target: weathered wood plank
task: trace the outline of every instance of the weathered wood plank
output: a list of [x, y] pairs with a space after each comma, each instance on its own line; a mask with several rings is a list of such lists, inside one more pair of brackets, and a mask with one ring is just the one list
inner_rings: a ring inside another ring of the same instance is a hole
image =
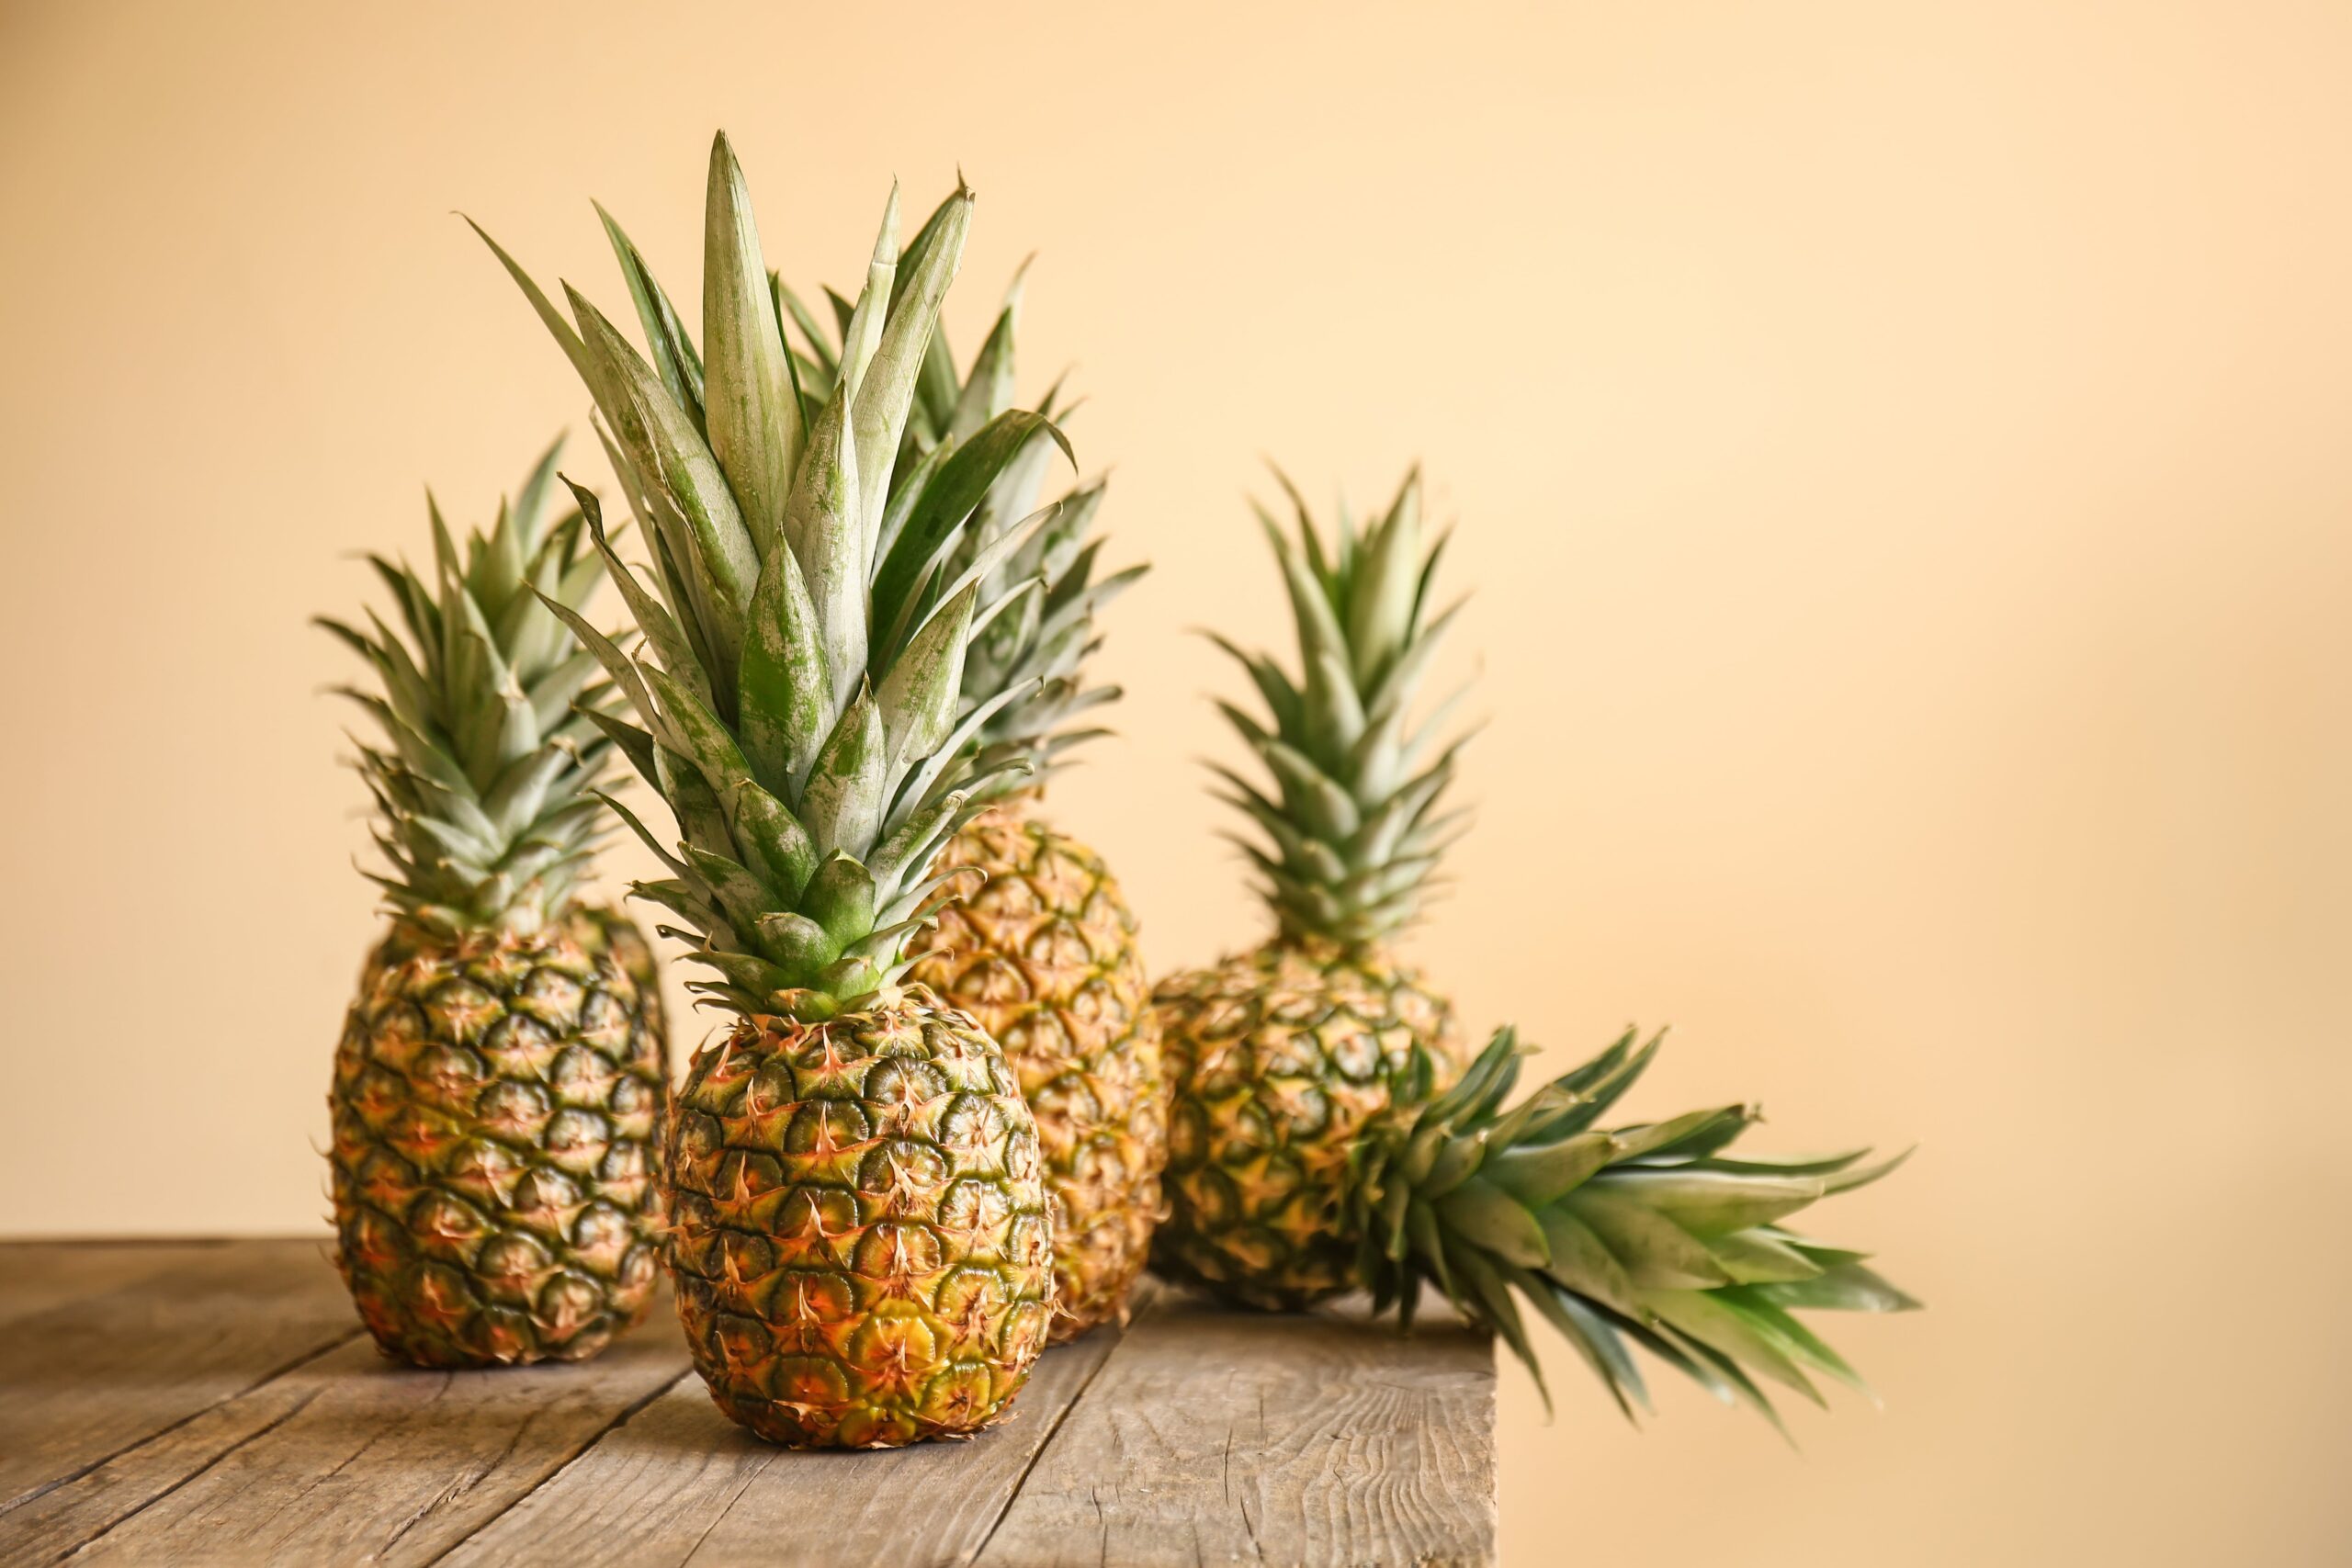
[[198, 1249], [214, 1249], [230, 1244], [217, 1241], [178, 1242], [0, 1242], [0, 1325], [47, 1312], [69, 1302], [106, 1293], [133, 1280], [151, 1277]]
[[287, 1372], [128, 1449], [85, 1473], [25, 1498], [0, 1514], [0, 1562], [52, 1562], [94, 1540], [277, 1424], [317, 1395], [316, 1385], [301, 1374], [323, 1358], [350, 1355], [356, 1347], [348, 1340]]
[[1169, 1292], [1143, 1314], [1052, 1440], [978, 1561], [983, 1568], [1238, 1563], [1281, 1565], [1491, 1564], [1497, 1527], [1493, 1353], [1487, 1338], [1441, 1316], [1401, 1344], [1392, 1328], [1345, 1313], [1270, 1317], [1218, 1312], [1186, 1293]]
[[175, 1248], [153, 1273], [138, 1272], [95, 1294], [74, 1296], [16, 1320], [0, 1336], [0, 1509], [7, 1509], [362, 1331], [321, 1241], [259, 1241], [205, 1247]]
[[1409, 1343], [1345, 1313], [1294, 1319], [1224, 1314], [1181, 1292], [1149, 1296], [1125, 1336], [1100, 1333], [1048, 1354], [1011, 1421], [973, 1441], [874, 1454], [794, 1454], [760, 1444], [718, 1416], [688, 1368], [664, 1301], [650, 1323], [588, 1365], [448, 1375], [391, 1367], [360, 1334], [320, 1242], [146, 1247], [0, 1246], [0, 1562], [439, 1563], [678, 1568], [748, 1563], [1022, 1568], [1056, 1563], [1487, 1564], [1494, 1553], [1493, 1363], [1486, 1340], [1442, 1319]]
[[479, 1568], [541, 1562], [577, 1568], [704, 1568], [789, 1562], [796, 1568], [941, 1568], [969, 1563], [987, 1540], [1036, 1457], [1117, 1347], [1117, 1334], [1105, 1328], [1046, 1354], [1007, 1420], [970, 1441], [865, 1453], [795, 1453], [764, 1445], [716, 1412], [700, 1380], [691, 1375], [449, 1558], [445, 1568]]
[[426, 1371], [387, 1362], [368, 1340], [347, 1342], [0, 1518], [0, 1541], [9, 1558], [45, 1559], [77, 1548], [76, 1563], [431, 1563], [481, 1529], [688, 1371], [666, 1296], [647, 1323], [588, 1363], [464, 1372]]

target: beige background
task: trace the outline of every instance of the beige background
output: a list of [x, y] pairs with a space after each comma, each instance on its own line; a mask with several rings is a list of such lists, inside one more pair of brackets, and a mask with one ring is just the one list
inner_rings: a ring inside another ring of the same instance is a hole
[[1561, 1357], [1556, 1422], [1509, 1375], [1504, 1521], [1515, 1562], [2337, 1562], [2352, 1549], [2344, 1126], [2352, 1094], [2352, 14], [2340, 5], [1308, 6], [495, 7], [23, 5], [0, 6], [0, 678], [6, 696], [0, 1235], [293, 1231], [316, 1226], [329, 1040], [372, 920], [336, 706], [314, 694], [345, 667], [304, 617], [366, 591], [352, 548], [418, 547], [423, 480], [471, 518], [584, 403], [551, 345], [450, 209], [476, 213], [535, 267], [623, 299], [586, 199], [602, 197], [690, 299], [707, 137], [731, 129], [760, 197], [771, 256], [801, 280], [851, 276], [892, 172], [927, 204], [963, 164], [983, 197], [954, 321], [968, 348], [1009, 270], [1031, 249], [1030, 385], [1072, 360], [1093, 399], [1072, 431], [1089, 465], [1114, 464], [1118, 547], [1159, 570], [1117, 613], [1105, 666], [1132, 688], [1122, 727], [1057, 804], [1125, 873], [1159, 967], [1200, 961], [1255, 932], [1192, 758], [1229, 750], [1197, 694], [1232, 684], [1187, 625], [1267, 630], [1278, 601], [1240, 500], [1273, 452], [1317, 491], [1382, 495], [1416, 455], [1462, 532], [1450, 574], [1480, 592], [1471, 636], [1494, 724], [1467, 767], [1484, 818], [1419, 954], [1480, 1026], [1515, 1017], [1563, 1063], [1631, 1018], [1679, 1026], [1638, 1110], [1759, 1096], [1783, 1145], [1920, 1141], [1915, 1167], [1824, 1223], [1872, 1247], [1935, 1310], [1842, 1329], [1890, 1405], [1797, 1419], [1805, 1458], [1681, 1390], [1637, 1438]]

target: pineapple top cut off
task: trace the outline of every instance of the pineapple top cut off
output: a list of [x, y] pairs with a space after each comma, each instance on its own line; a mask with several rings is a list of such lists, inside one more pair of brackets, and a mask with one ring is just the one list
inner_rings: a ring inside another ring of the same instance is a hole
[[1865, 1166], [1866, 1148], [1818, 1157], [1781, 1158], [1731, 1151], [1761, 1114], [1750, 1105], [1710, 1107], [1657, 1122], [1598, 1126], [1651, 1062], [1660, 1043], [1629, 1030], [1600, 1055], [1510, 1104], [1526, 1050], [1507, 1025], [1451, 1089], [1414, 1111], [1374, 1122], [1353, 1149], [1343, 1188], [1341, 1229], [1357, 1246], [1356, 1280], [1409, 1329], [1426, 1282], [1441, 1291], [1463, 1316], [1499, 1335], [1550, 1401], [1528, 1314], [1541, 1320], [1589, 1368], [1628, 1419], [1650, 1404], [1634, 1348], [1642, 1348], [1726, 1404], [1747, 1404], [1787, 1435], [1765, 1383], [1824, 1404], [1815, 1376], [1840, 1381], [1874, 1399], [1853, 1369], [1795, 1314], [1811, 1311], [1906, 1312], [1920, 1304], [1866, 1266], [1867, 1253], [1816, 1240], [1783, 1223], [1826, 1198], [1878, 1181], [1908, 1156]]

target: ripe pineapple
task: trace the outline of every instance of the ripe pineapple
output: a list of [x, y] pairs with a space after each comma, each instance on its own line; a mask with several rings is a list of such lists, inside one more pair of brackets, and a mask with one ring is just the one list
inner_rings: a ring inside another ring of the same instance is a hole
[[[1086, 538], [1104, 492], [1100, 480], [1064, 497], [1059, 510], [983, 574], [981, 603], [1001, 605], [967, 649], [959, 712], [990, 710], [975, 737], [989, 763], [1025, 758], [1031, 771], [987, 792], [992, 808], [951, 839], [933, 869], [971, 868], [978, 886], [940, 910], [936, 933], [910, 976], [972, 1014], [1006, 1052], [1037, 1122], [1057, 1216], [1056, 1342], [1123, 1315], [1162, 1205], [1159, 1179], [1166, 1156], [1166, 1087], [1135, 916], [1102, 858], [1043, 815], [1042, 786], [1069, 749], [1102, 732], [1080, 727], [1080, 716], [1120, 694], [1082, 682], [1082, 661], [1100, 645], [1093, 615], [1146, 570], [1135, 566], [1093, 581], [1099, 544]], [[935, 480], [956, 486], [977, 470], [950, 463], [960, 451], [1002, 467], [981, 492], [950, 491], [974, 515], [943, 570], [958, 574], [1007, 529], [1031, 515], [1060, 434], [1011, 422], [1021, 285], [1017, 277], [986, 341], [960, 378], [943, 329], [935, 329], [925, 350], [889, 484], [886, 517], [907, 515]], [[804, 398], [822, 402], [836, 383], [846, 343], [861, 329], [855, 301], [829, 289], [832, 333], [779, 277], [769, 278], [779, 316], [801, 333], [792, 369]], [[646, 330], [684, 341], [657, 309]], [[615, 230], [624, 265], [641, 277], [641, 264]], [[945, 220], [944, 205], [923, 226], [915, 245]], [[902, 292], [903, 269], [884, 276], [884, 289]], [[1037, 412], [1053, 416], [1057, 388]]]
[[722, 1412], [770, 1440], [806, 1447], [887, 1447], [975, 1432], [1002, 1413], [1045, 1344], [1052, 1309], [1052, 1228], [1036, 1127], [996, 1040], [906, 974], [909, 947], [960, 874], [930, 867], [1018, 758], [990, 758], [977, 744], [993, 706], [958, 715], [967, 643], [1005, 604], [984, 597], [989, 571], [1052, 512], [1009, 528], [960, 570], [952, 562], [971, 507], [1046, 421], [1031, 412], [1005, 412], [942, 460], [921, 489], [892, 491], [892, 473], [941, 300], [963, 252], [973, 197], [962, 188], [899, 254], [895, 193], [830, 388], [812, 396], [786, 347], [740, 167], [722, 135], [710, 162], [701, 353], [616, 226], [610, 231], [647, 333], [650, 364], [576, 291], [568, 321], [510, 260], [506, 264], [590, 388], [653, 558], [655, 589], [613, 562], [646, 643], [634, 656], [567, 616], [630, 699], [639, 723], [598, 719], [670, 806], [680, 840], [669, 846], [628, 817], [672, 873], [637, 891], [673, 911], [718, 978], [696, 987], [738, 1016], [732, 1031], [695, 1052], [665, 1135], [680, 1313], [695, 1362]]
[[576, 901], [596, 837], [595, 787], [611, 743], [571, 710], [596, 667], [531, 591], [576, 609], [594, 590], [604, 571], [576, 512], [546, 527], [540, 514], [558, 452], [551, 448], [488, 535], [470, 536], [462, 558], [435, 511], [435, 580], [376, 558], [406, 629], [405, 638], [371, 614], [369, 632], [322, 621], [375, 668], [382, 692], [348, 692], [383, 728], [384, 747], [359, 746], [358, 766], [376, 799], [392, 925], [368, 962], [339, 1045], [330, 1102], [337, 1260], [367, 1325], [385, 1352], [427, 1366], [458, 1367], [586, 1358], [644, 1315], [653, 1289], [661, 1216], [651, 1146], [666, 1079], [658, 982], [650, 948], [625, 917]]
[[1170, 1216], [1155, 1245], [1154, 1266], [1245, 1305], [1293, 1310], [1355, 1287], [1409, 1325], [1425, 1280], [1440, 1287], [1467, 1318], [1494, 1329], [1543, 1382], [1520, 1303], [1533, 1307], [1594, 1370], [1627, 1414], [1647, 1398], [1627, 1343], [1639, 1344], [1727, 1400], [1743, 1399], [1778, 1421], [1758, 1377], [1817, 1398], [1807, 1370], [1854, 1382], [1850, 1368], [1792, 1315], [1792, 1309], [1901, 1310], [1917, 1304], [1861, 1266], [1861, 1255], [1806, 1240], [1778, 1223], [1824, 1196], [1875, 1180], [1898, 1162], [1860, 1169], [1860, 1152], [1810, 1162], [1735, 1158], [1723, 1152], [1756, 1118], [1737, 1105], [1605, 1133], [1594, 1127], [1655, 1054], [1628, 1036], [1506, 1111], [1521, 1051], [1507, 1028], [1465, 1069], [1449, 1006], [1387, 954], [1386, 943], [1409, 919], [1457, 815], [1438, 811], [1460, 741], [1422, 768], [1417, 761], [1443, 716], [1413, 728], [1410, 713], [1435, 640], [1456, 612], [1429, 613], [1436, 547], [1420, 550], [1418, 483], [1409, 478], [1396, 502], [1358, 538], [1345, 523], [1329, 551], [1301, 505], [1295, 547], [1267, 519], [1298, 626], [1304, 677], [1295, 682], [1269, 658], [1238, 652], [1273, 717], [1272, 729], [1234, 705], [1224, 707], [1275, 782], [1272, 795], [1222, 769], [1232, 800], [1263, 829], [1271, 847], [1247, 845], [1279, 928], [1272, 942], [1158, 988], [1172, 1082]]
[[1159, 1179], [1167, 1156], [1167, 1094], [1157, 1020], [1136, 942], [1136, 922], [1101, 856], [1038, 817], [1032, 798], [1015, 795], [959, 831], [937, 863], [942, 869], [977, 868], [989, 878], [978, 890], [941, 910], [938, 941], [912, 974], [971, 1012], [1003, 1045], [1038, 1123], [1050, 1190], [1057, 1202], [1055, 1342], [1068, 1340], [1107, 1320], [1125, 1321], [1128, 1295], [1147, 1263], [1151, 1235], [1162, 1210]]
[[1244, 1305], [1294, 1311], [1351, 1287], [1356, 1248], [1340, 1235], [1340, 1177], [1363, 1131], [1393, 1110], [1417, 1106], [1459, 1076], [1464, 1057], [1451, 1003], [1395, 956], [1389, 943], [1415, 916], [1422, 889], [1459, 817], [1439, 808], [1461, 741], [1419, 765], [1441, 719], [1412, 728], [1410, 714], [1436, 645], [1456, 611], [1432, 614], [1428, 601], [1438, 548], [1422, 553], [1418, 477], [1358, 539], [1345, 523], [1329, 555], [1302, 502], [1295, 546], [1271, 518], [1262, 519], [1289, 588], [1305, 674], [1295, 684], [1272, 660], [1218, 641], [1246, 666], [1276, 721], [1272, 730], [1232, 705], [1220, 705], [1276, 781], [1274, 796], [1224, 769], [1229, 799], [1260, 824], [1272, 847], [1247, 846], [1278, 928], [1272, 941], [1204, 970], [1168, 976], [1155, 990], [1173, 1095], [1167, 1180], [1170, 1209], [1154, 1244], [1153, 1267]]

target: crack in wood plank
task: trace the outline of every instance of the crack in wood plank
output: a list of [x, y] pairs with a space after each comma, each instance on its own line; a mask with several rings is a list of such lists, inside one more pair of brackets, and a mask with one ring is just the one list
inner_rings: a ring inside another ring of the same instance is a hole
[[17, 1320], [0, 1339], [0, 1517], [56, 1489], [361, 1334], [348, 1298], [318, 1243], [269, 1242], [175, 1250], [164, 1268], [89, 1297], [59, 1304]]
[[767, 1456], [745, 1476], [743, 1483], [733, 1490], [705, 1529], [699, 1532], [683, 1562], [688, 1568], [700, 1554], [710, 1538], [724, 1523], [737, 1503], [775, 1461], [775, 1454]]
[[[619, 1429], [658, 1400], [695, 1375], [690, 1370], [673, 1380], [652, 1389], [615, 1414], [605, 1425], [575, 1445], [572, 1450], [526, 1491], [517, 1495], [489, 1517], [481, 1521], [467, 1538], [453, 1541], [423, 1563], [420, 1568], [433, 1568], [554, 1482], [613, 1432]], [[499, 1461], [503, 1463], [519, 1443], [524, 1431], [519, 1427]], [[410, 1527], [404, 1525], [394, 1540]]]
[[[1115, 1340], [1107, 1353], [1090, 1369], [1065, 1403], [1059, 1405], [1048, 1428], [1007, 1492], [1002, 1504], [985, 1534], [968, 1555], [958, 1561], [953, 1568], [967, 1568], [983, 1554], [1040, 1459], [1050, 1447], [1066, 1421], [1117, 1351]], [[1134, 1322], [1148, 1311], [1161, 1287], [1156, 1279], [1147, 1278], [1138, 1281], [1128, 1307], [1126, 1321], [1120, 1325], [1116, 1335], [1122, 1339]]]
[[322, 1392], [314, 1388], [290, 1407], [252, 1431], [242, 1436], [207, 1460], [198, 1468], [141, 1501], [139, 1505], [106, 1524], [96, 1532], [51, 1560], [60, 1562], [91, 1549], [98, 1540], [203, 1476], [242, 1449], [264, 1438], [306, 1409]]
[[167, 1438], [211, 1412], [251, 1394], [272, 1382], [295, 1372], [360, 1338], [365, 1330], [355, 1328], [343, 1337], [268, 1371], [219, 1402], [179, 1418], [82, 1466], [0, 1504], [0, 1519], [127, 1456]]
[[1493, 1358], [1489, 1341], [1441, 1316], [1411, 1341], [1365, 1321], [1360, 1305], [1293, 1317], [1219, 1312], [1198, 1298], [1171, 1291], [1119, 1348], [1037, 1464], [978, 1562], [978, 1568], [1067, 1568], [1108, 1562], [1136, 1568], [1211, 1561], [1314, 1565], [1375, 1563], [1490, 1564], [1494, 1554]]
[[[467, 1372], [424, 1371], [387, 1362], [361, 1335], [119, 1455], [0, 1524], [0, 1561], [40, 1560], [71, 1552], [77, 1562], [421, 1562], [443, 1555], [685, 1373], [684, 1348], [657, 1328], [644, 1328], [590, 1363]], [[125, 1517], [125, 1496], [145, 1499]]]

